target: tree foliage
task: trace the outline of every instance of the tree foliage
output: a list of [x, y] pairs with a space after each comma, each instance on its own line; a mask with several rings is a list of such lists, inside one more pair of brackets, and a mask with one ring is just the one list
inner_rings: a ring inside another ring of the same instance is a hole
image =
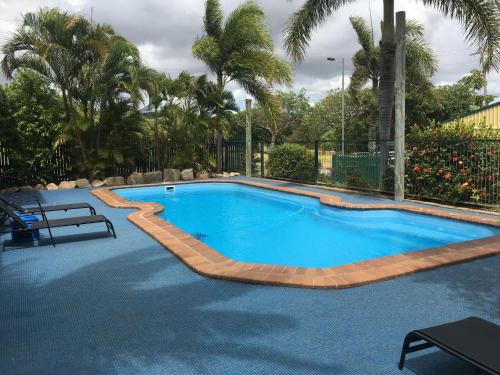
[[1, 137], [3, 145], [11, 150], [10, 160], [14, 165], [18, 178], [36, 168], [41, 179], [45, 180], [51, 175], [52, 163], [52, 147], [54, 139], [59, 136], [64, 112], [55, 90], [38, 74], [31, 71], [21, 70], [14, 80], [8, 84], [0, 95], [2, 102], [6, 104], [8, 111], [4, 116]]

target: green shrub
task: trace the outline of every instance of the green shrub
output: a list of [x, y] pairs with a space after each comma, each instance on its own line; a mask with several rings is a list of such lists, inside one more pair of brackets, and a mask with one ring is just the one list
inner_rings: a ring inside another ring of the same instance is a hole
[[312, 180], [315, 174], [314, 172], [315, 162], [313, 153], [303, 146], [295, 144], [284, 144], [273, 148], [269, 153], [268, 167], [270, 176], [278, 178], [285, 178], [297, 180]]

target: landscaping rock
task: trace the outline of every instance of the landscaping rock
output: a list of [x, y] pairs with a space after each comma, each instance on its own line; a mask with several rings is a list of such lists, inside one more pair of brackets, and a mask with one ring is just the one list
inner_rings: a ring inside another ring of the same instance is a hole
[[127, 179], [127, 184], [130, 185], [143, 184], [144, 182], [143, 173], [137, 172], [133, 172]]
[[104, 179], [103, 183], [107, 186], [114, 186], [125, 185], [125, 181], [124, 177], [120, 176], [116, 176], [112, 177], [108, 177]]
[[229, 176], [231, 175], [227, 172], [223, 172], [223, 178], [231, 177]]
[[205, 170], [203, 170], [196, 173], [196, 179], [207, 179], [211, 176], [209, 176], [209, 172]]
[[190, 169], [186, 169], [181, 171], [181, 180], [185, 181], [189, 181], [194, 179], [194, 175], [193, 170], [191, 167]]
[[180, 180], [180, 174], [181, 174], [180, 170], [176, 169], [164, 169], [163, 178], [163, 182], [175, 182]]
[[73, 189], [77, 187], [76, 181], [62, 181], [59, 185], [59, 189]]
[[224, 176], [223, 174], [219, 173], [214, 173], [213, 176], [215, 178], [223, 178]]
[[81, 179], [77, 179], [76, 182], [76, 186], [80, 189], [87, 188], [91, 187], [91, 185], [88, 180], [89, 179], [83, 178]]
[[162, 172], [160, 171], [154, 171], [152, 172], [148, 172], [143, 174], [143, 179], [145, 184], [158, 183], [162, 182]]
[[58, 190], [59, 189], [58, 185], [57, 185], [54, 183], [50, 183], [46, 185], [46, 189], [50, 191], [54, 190]]
[[100, 187], [104, 185], [104, 182], [103, 181], [98, 179], [94, 179], [91, 183], [91, 186], [94, 187]]
[[23, 186], [19, 188], [19, 191], [22, 192], [30, 192], [35, 190], [32, 186], [28, 185], [24, 186]]
[[19, 187], [8, 187], [4, 190], [6, 190], [6, 193], [12, 193], [17, 192], [19, 191]]
[[240, 176], [240, 173], [236, 172], [230, 172], [229, 175], [231, 177], [235, 177]]
[[36, 190], [45, 190], [45, 186], [42, 184], [37, 184], [35, 187]]

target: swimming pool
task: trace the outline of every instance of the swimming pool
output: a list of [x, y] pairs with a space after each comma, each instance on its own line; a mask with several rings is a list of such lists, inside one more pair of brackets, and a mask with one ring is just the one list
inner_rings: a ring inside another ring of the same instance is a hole
[[160, 215], [168, 221], [229, 258], [240, 262], [312, 268], [327, 268], [456, 243], [498, 235], [499, 229], [482, 225], [394, 210], [352, 210], [327, 206], [320, 203], [318, 199], [233, 183], [197, 183], [177, 185], [174, 192], [166, 192], [164, 186], [122, 189], [114, 191], [130, 201], [161, 203], [165, 209]]

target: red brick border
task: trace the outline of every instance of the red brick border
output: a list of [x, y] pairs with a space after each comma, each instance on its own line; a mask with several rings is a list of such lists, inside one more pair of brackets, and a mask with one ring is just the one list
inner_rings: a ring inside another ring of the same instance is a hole
[[[163, 205], [155, 203], [130, 202], [112, 191], [113, 188], [103, 188], [91, 191], [94, 195], [110, 206], [122, 208], [135, 208], [139, 209], [128, 216], [129, 220], [157, 240], [195, 272], [208, 277], [245, 282], [312, 288], [342, 288], [353, 287], [406, 275], [417, 272], [488, 256], [500, 253], [500, 235], [481, 239], [458, 243], [440, 247], [389, 256], [330, 268], [310, 268], [268, 265], [239, 262], [228, 258], [217, 251], [156, 215], [163, 210]], [[316, 192], [243, 180], [198, 180], [189, 183], [209, 182], [213, 183], [222, 182], [236, 183], [317, 198], [325, 205], [353, 209], [384, 209], [399, 210], [448, 218], [464, 221], [500, 227], [500, 220], [494, 218], [440, 210], [433, 208], [400, 204], [364, 204], [343, 202], [340, 197]], [[153, 185], [134, 185], [129, 187], [151, 186]]]

